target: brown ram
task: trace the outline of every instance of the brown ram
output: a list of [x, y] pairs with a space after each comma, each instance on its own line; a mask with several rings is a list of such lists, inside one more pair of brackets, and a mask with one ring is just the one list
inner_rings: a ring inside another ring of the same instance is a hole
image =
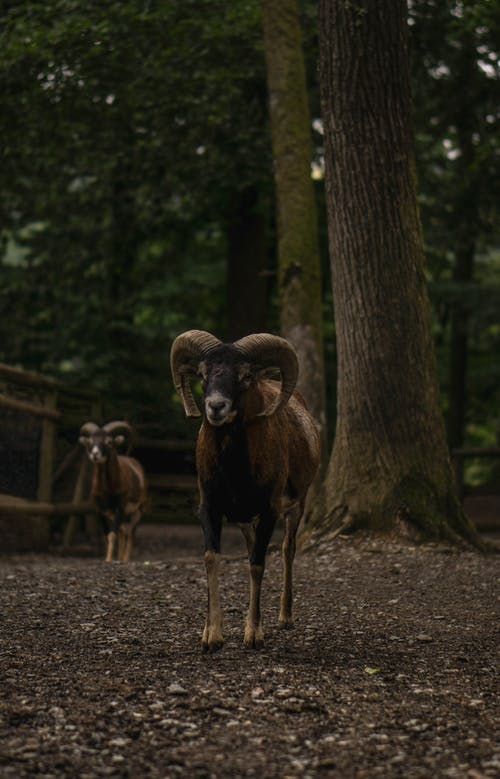
[[92, 422], [88, 422], [81, 427], [79, 441], [85, 448], [89, 459], [93, 464], [91, 495], [102, 523], [107, 539], [106, 562], [113, 562], [116, 541], [118, 537], [118, 560], [125, 562], [130, 559], [136, 528], [144, 511], [147, 500], [147, 492], [145, 475], [141, 464], [134, 458], [118, 454], [117, 450], [126, 440], [131, 438], [132, 431], [127, 422], [115, 421], [100, 427]]
[[[301, 397], [294, 389], [299, 372], [295, 351], [285, 339], [269, 334], [248, 335], [232, 344], [225, 344], [208, 332], [193, 330], [176, 337], [171, 352], [171, 365], [174, 382], [188, 417], [201, 416], [189, 384], [197, 378], [202, 381], [203, 401], [203, 420], [196, 447], [196, 459], [200, 500], [199, 513], [205, 537], [205, 560], [208, 589], [208, 611], [202, 641], [203, 651], [215, 651], [223, 645], [222, 622], [218, 578], [222, 519], [239, 524], [246, 538], [250, 564], [250, 600], [244, 636], [245, 646], [259, 648], [264, 644], [260, 604], [261, 583], [264, 571], [266, 551], [278, 516], [285, 515], [285, 534], [282, 549], [284, 576], [279, 625], [286, 628], [292, 626], [292, 573], [296, 533], [304, 508], [307, 492], [318, 468], [320, 448], [317, 428]], [[281, 384], [267, 378], [278, 371], [281, 375]]]

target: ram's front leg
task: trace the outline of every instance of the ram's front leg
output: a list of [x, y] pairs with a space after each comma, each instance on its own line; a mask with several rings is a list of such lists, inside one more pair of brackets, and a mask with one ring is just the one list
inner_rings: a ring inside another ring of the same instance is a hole
[[202, 638], [202, 651], [207, 652], [214, 652], [221, 648], [224, 642], [222, 628], [223, 620], [220, 599], [219, 579], [220, 571], [220, 543], [222, 520], [222, 515], [211, 510], [206, 506], [201, 506], [200, 514], [205, 540], [205, 565], [207, 577], [207, 615]]
[[106, 562], [113, 562], [116, 543], [118, 538], [118, 559], [120, 559], [120, 553], [123, 542], [121, 537], [122, 535], [122, 515], [118, 512], [108, 512], [107, 517], [111, 528], [107, 534], [107, 547]]
[[114, 529], [114, 516], [109, 511], [100, 511], [99, 516], [103, 531], [105, 535], [107, 546], [106, 551], [105, 562], [111, 562], [113, 561], [116, 538], [116, 533]]
[[267, 548], [273, 532], [277, 516], [274, 511], [270, 510], [262, 513], [257, 522], [255, 530], [255, 539], [250, 556], [250, 595], [249, 608], [245, 628], [244, 643], [247, 648], [259, 649], [263, 646], [264, 640], [260, 602], [261, 598], [261, 588], [265, 567], [265, 559]]
[[113, 561], [115, 545], [116, 541], [116, 534], [114, 531], [110, 531], [107, 535], [107, 548], [105, 560], [107, 562], [111, 562]]
[[118, 560], [122, 562], [126, 561], [126, 551], [128, 543], [128, 536], [129, 532], [128, 519], [124, 508], [120, 508], [117, 513], [115, 523], [115, 530], [117, 534], [118, 542]]

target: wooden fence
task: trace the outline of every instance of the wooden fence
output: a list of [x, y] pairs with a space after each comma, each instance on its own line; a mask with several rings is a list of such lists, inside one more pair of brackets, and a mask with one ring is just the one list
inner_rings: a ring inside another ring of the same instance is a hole
[[[24, 548], [47, 548], [54, 521], [63, 526], [63, 543], [69, 545], [82, 527], [88, 535], [95, 535], [98, 531], [89, 497], [90, 467], [82, 449], [77, 443], [78, 432], [83, 421], [102, 421], [102, 404], [98, 392], [71, 388], [49, 378], [0, 364], [0, 551], [5, 550], [16, 529], [24, 535]], [[194, 462], [194, 441], [185, 441], [140, 437], [140, 430], [134, 446], [134, 454], [145, 467], [152, 499], [149, 519], [155, 521], [188, 522], [194, 519], [196, 500], [196, 482]], [[452, 452], [459, 496], [464, 499], [464, 461], [469, 458], [500, 457], [500, 447], [457, 449]]]
[[[98, 392], [68, 387], [52, 379], [0, 364], [0, 551], [10, 548], [46, 548], [54, 525], [62, 527], [63, 544], [70, 545], [81, 530], [89, 537], [99, 532], [89, 497], [90, 487], [90, 465], [82, 449], [77, 443], [78, 432], [82, 423], [89, 420], [102, 421], [102, 404]], [[134, 441], [134, 454], [145, 466], [152, 500], [149, 518], [155, 521], [190, 521], [194, 516], [196, 485], [194, 470], [194, 442], [169, 439], [158, 440], [139, 436]], [[16, 533], [23, 536], [23, 543], [12, 541]]]
[[[101, 410], [100, 398], [97, 392], [66, 387], [61, 382], [0, 363], [0, 514], [4, 547], [17, 526], [25, 541], [24, 546], [45, 547], [49, 540], [50, 517], [83, 514], [89, 512], [89, 503], [75, 488], [68, 494], [67, 488], [59, 495], [56, 489], [58, 469], [74, 446], [74, 433], [85, 419], [99, 417]], [[17, 523], [5, 523], [6, 518], [17, 519]], [[19, 523], [19, 516], [26, 518], [23, 527]]]

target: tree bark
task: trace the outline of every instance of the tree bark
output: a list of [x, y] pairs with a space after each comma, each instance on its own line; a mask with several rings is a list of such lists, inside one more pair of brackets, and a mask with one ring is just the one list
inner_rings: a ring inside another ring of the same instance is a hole
[[227, 339], [232, 342], [251, 333], [267, 331], [267, 314], [269, 279], [267, 273], [267, 242], [265, 218], [259, 207], [257, 191], [249, 188], [241, 194], [230, 214], [227, 233], [228, 246], [227, 295], [228, 306]]
[[278, 217], [278, 271], [281, 332], [294, 346], [298, 354], [300, 370], [298, 387], [319, 427], [323, 448], [326, 453], [326, 417], [325, 376], [323, 344], [321, 275], [315, 196], [311, 176], [312, 138], [297, 0], [263, 0], [263, 21], [274, 167], [275, 187]]
[[440, 407], [427, 287], [424, 272], [423, 240], [417, 206], [406, 32], [406, 3], [402, 0], [320, 0], [320, 44], [322, 104], [325, 133], [326, 183], [330, 251], [338, 356], [337, 430], [325, 484], [323, 505], [317, 509], [310, 526], [315, 534], [333, 530], [341, 519], [343, 527], [379, 529], [416, 529], [425, 536], [476, 539], [474, 528], [464, 514], [457, 499]]

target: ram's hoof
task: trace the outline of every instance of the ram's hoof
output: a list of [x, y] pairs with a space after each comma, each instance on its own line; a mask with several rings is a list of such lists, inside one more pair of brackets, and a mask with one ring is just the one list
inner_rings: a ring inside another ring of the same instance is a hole
[[278, 621], [278, 628], [281, 630], [289, 630], [293, 628], [294, 626], [294, 622], [293, 618], [282, 618], [280, 617]]
[[224, 643], [222, 639], [221, 641], [216, 641], [210, 643], [202, 642], [201, 646], [204, 653], [214, 653], [220, 650], [223, 646]]
[[221, 633], [215, 631], [211, 634], [208, 628], [209, 627], [205, 627], [202, 637], [201, 646], [203, 653], [214, 653], [221, 649], [224, 643], [223, 637]]
[[244, 642], [245, 648], [249, 649], [253, 649], [260, 650], [264, 645], [264, 639], [262, 627], [260, 625], [256, 628], [247, 626], [245, 629]]

